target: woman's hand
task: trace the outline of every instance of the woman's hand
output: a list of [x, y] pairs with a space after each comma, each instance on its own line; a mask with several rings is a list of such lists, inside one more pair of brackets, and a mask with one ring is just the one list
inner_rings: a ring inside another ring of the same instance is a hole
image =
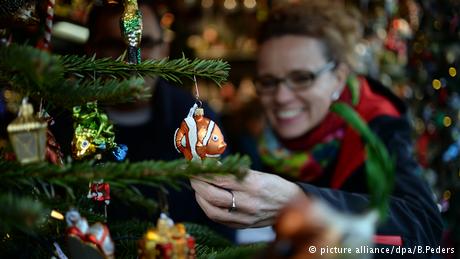
[[[195, 191], [196, 200], [208, 217], [217, 222], [238, 228], [257, 227], [272, 225], [280, 209], [284, 207], [290, 200], [298, 195], [304, 195], [300, 187], [276, 175], [250, 170], [243, 180], [239, 181], [233, 176], [217, 176], [210, 178], [198, 177], [194, 177], [190, 180], [192, 187]], [[236, 210], [228, 211], [232, 206], [232, 192], [235, 199]]]

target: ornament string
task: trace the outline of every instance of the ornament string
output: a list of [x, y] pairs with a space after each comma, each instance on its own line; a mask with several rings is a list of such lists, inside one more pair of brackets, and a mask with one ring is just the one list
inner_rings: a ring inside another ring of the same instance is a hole
[[167, 197], [167, 193], [164, 191], [160, 189], [158, 192], [158, 201], [160, 208], [160, 210], [161, 212], [167, 214], [165, 215], [169, 215], [169, 206]]
[[195, 74], [193, 77], [195, 88], [195, 94], [196, 102], [199, 108], [203, 107], [202, 106], [202, 100], [201, 102], [200, 97], [199, 90]]

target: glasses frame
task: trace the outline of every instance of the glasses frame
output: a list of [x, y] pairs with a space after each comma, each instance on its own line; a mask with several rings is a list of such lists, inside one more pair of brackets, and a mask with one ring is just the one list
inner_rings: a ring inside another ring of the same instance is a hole
[[309, 88], [309, 86], [313, 85], [316, 79], [322, 74], [328, 72], [332, 70], [336, 67], [336, 63], [333, 61], [329, 61], [322, 67], [316, 71], [309, 72], [311, 73], [312, 77], [310, 81], [311, 82], [308, 86], [302, 87], [294, 87], [295, 83], [293, 83], [291, 77], [290, 79], [289, 73], [287, 76], [279, 78], [273, 78], [276, 84], [274, 88], [272, 89], [267, 89], [263, 87], [260, 87], [260, 83], [259, 79], [256, 79], [256, 88], [257, 92], [263, 95], [271, 95], [275, 94], [278, 90], [281, 83], [284, 83], [291, 91], [298, 92]]

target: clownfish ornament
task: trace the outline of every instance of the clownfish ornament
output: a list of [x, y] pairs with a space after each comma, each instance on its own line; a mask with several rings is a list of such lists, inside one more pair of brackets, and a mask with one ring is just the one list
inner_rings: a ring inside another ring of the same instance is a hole
[[207, 157], [217, 158], [224, 152], [227, 145], [224, 140], [223, 134], [220, 129], [215, 123], [215, 122], [203, 116], [204, 114], [204, 110], [195, 104], [190, 110], [187, 117], [183, 121], [180, 126], [176, 131], [174, 137], [176, 150], [184, 155], [187, 160], [202, 160]]

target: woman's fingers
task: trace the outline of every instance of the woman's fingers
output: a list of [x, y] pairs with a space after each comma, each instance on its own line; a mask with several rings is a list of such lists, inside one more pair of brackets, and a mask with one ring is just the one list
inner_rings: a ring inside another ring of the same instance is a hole
[[256, 202], [257, 198], [250, 195], [242, 191], [229, 190], [223, 189], [219, 187], [203, 181], [195, 179], [190, 179], [192, 187], [199, 196], [207, 201], [207, 203], [216, 207], [223, 208], [227, 210], [232, 207], [233, 201], [233, 197], [235, 201], [236, 211], [237, 211], [246, 215], [251, 216], [257, 213], [259, 206], [256, 206]]
[[195, 176], [191, 178], [193, 179], [197, 179], [220, 187], [225, 189], [234, 190], [241, 190], [242, 186], [241, 185], [241, 181], [240, 181], [235, 177], [231, 175], [227, 176]]
[[215, 186], [207, 182], [195, 179], [190, 179], [191, 185], [194, 190], [198, 194], [209, 203], [214, 206], [222, 208], [230, 208], [232, 205], [232, 195], [229, 191]]
[[196, 176], [192, 176], [191, 179], [197, 179], [214, 185], [225, 189], [246, 192], [250, 189], [254, 189], [254, 187], [258, 187], [259, 182], [264, 180], [267, 175], [266, 173], [262, 173], [258, 171], [252, 170], [248, 170], [246, 175], [241, 179], [236, 178], [234, 175], [215, 176], [215, 175]]
[[229, 211], [228, 208], [223, 208], [214, 206], [211, 204], [204, 198], [197, 193], [195, 195], [198, 203], [208, 217], [214, 221], [224, 224], [231, 227], [238, 228], [245, 228], [250, 227], [252, 223], [251, 218], [244, 214], [237, 211]]

